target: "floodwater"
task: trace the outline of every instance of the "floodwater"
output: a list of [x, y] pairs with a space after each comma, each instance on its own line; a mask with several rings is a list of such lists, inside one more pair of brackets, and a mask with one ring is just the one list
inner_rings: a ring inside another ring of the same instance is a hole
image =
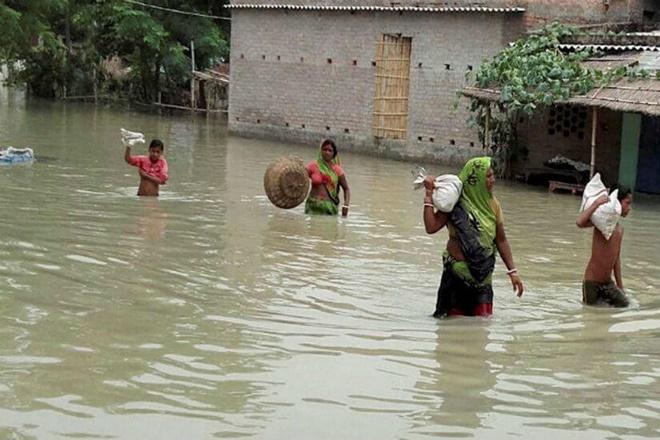
[[[422, 222], [422, 193], [411, 190], [411, 164], [348, 154], [341, 154], [354, 197], [348, 219], [305, 216], [302, 206], [285, 212], [272, 206], [264, 195], [261, 178], [269, 161], [291, 152], [311, 161], [317, 149], [229, 136], [223, 122], [188, 115], [160, 116], [93, 106], [25, 100], [21, 93], [0, 88], [0, 144], [32, 147], [40, 159], [32, 165], [0, 166], [0, 439], [212, 439], [216, 438], [305, 439], [424, 439], [428, 438], [653, 439], [660, 437], [660, 199], [639, 196], [625, 225], [622, 255], [624, 282], [634, 304], [625, 311], [583, 307], [579, 287], [590, 247], [590, 233], [573, 225], [580, 198], [513, 183], [498, 182], [495, 190], [504, 207], [507, 231], [527, 293], [516, 299], [500, 261], [494, 277], [495, 313], [492, 318], [431, 319], [441, 268], [440, 258], [447, 232], [426, 236]], [[138, 172], [124, 163], [118, 128], [123, 127], [164, 139], [171, 177], [158, 199], [136, 197]], [[431, 165], [432, 172], [452, 171]]]

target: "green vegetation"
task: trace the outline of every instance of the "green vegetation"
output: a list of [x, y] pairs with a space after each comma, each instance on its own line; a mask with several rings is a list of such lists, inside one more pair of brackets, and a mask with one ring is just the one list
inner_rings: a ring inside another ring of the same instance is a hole
[[587, 58], [596, 54], [587, 50], [563, 52], [558, 48], [562, 40], [578, 35], [580, 31], [573, 27], [554, 23], [518, 41], [496, 55], [492, 60], [484, 62], [476, 73], [474, 81], [479, 88], [500, 90], [501, 94], [493, 113], [489, 103], [475, 98], [471, 100], [472, 121], [480, 130], [480, 137], [484, 138], [487, 119], [494, 152], [500, 165], [500, 173], [504, 174], [509, 163], [525, 154], [525, 147], [519, 147], [516, 134], [518, 121], [523, 117], [532, 115], [537, 109], [551, 106], [555, 103], [589, 91], [625, 76], [644, 76], [646, 72], [636, 72], [624, 67], [605, 72], [584, 68], [581, 63]]
[[[151, 103], [159, 92], [175, 96], [187, 88], [191, 69], [189, 46], [194, 39], [196, 70], [202, 70], [228, 58], [228, 24], [206, 17], [178, 14], [169, 11], [149, 8], [129, 0], [4, 0], [0, 6], [0, 63], [6, 63], [11, 69], [11, 83], [26, 84], [29, 90], [38, 96], [51, 97], [92, 94], [96, 89], [100, 93]], [[160, 7], [217, 16], [223, 13], [223, 2], [211, 0], [162, 0], [157, 2], [144, 0]]]

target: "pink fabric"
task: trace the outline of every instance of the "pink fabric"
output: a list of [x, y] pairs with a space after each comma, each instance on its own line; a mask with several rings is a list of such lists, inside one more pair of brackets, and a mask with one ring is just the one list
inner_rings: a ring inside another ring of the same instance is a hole
[[168, 178], [168, 165], [165, 159], [161, 157], [157, 162], [153, 164], [148, 156], [131, 156], [130, 160], [130, 164], [137, 167], [141, 169], [147, 173], [159, 179], [161, 184], [165, 184]]
[[[312, 161], [306, 167], [313, 186], [317, 186], [323, 183], [327, 184], [331, 182], [326, 181], [329, 177], [322, 174], [320, 170], [316, 161]], [[344, 175], [344, 172], [340, 165], [332, 164], [333, 171], [340, 177]]]

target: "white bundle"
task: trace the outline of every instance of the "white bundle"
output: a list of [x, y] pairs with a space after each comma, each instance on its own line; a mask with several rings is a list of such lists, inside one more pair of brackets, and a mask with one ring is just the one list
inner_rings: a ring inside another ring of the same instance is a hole
[[[458, 201], [462, 191], [462, 183], [457, 175], [445, 174], [435, 178], [434, 183], [435, 188], [432, 195], [433, 205], [439, 210], [446, 213], [451, 212]], [[426, 176], [426, 171], [422, 168], [420, 168], [416, 178], [413, 183], [413, 187], [416, 189], [421, 187]]]
[[24, 148], [16, 148], [9, 146], [4, 150], [0, 150], [0, 156], [20, 156], [32, 158], [35, 156], [32, 149], [28, 147]]
[[144, 134], [137, 132], [133, 132], [123, 129], [125, 128], [120, 128], [121, 135], [122, 139], [122, 143], [126, 146], [132, 146], [138, 143], [145, 143]]
[[[606, 240], [609, 240], [615, 229], [621, 214], [621, 205], [618, 199], [618, 190], [614, 190], [608, 197], [609, 201], [601, 205], [595, 210], [590, 219], [592, 224], [602, 233]], [[580, 212], [586, 209], [599, 198], [604, 195], [607, 196], [607, 190], [601, 180], [599, 173], [596, 173], [589, 183], [585, 187]]]

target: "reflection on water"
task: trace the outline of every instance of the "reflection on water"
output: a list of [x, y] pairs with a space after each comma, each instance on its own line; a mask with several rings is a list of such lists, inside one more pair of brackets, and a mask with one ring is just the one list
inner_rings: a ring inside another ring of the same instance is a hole
[[[446, 232], [427, 237], [421, 221], [421, 193], [411, 191], [410, 164], [341, 154], [354, 197], [348, 219], [305, 216], [302, 206], [288, 211], [273, 208], [262, 191], [262, 174], [270, 160], [289, 153], [311, 160], [316, 149], [230, 137], [221, 121], [189, 116], [157, 116], [84, 105], [26, 101], [20, 93], [0, 89], [0, 143], [33, 148], [40, 160], [29, 166], [0, 168], [0, 204], [3, 216], [0, 238], [0, 438], [273, 438], [517, 438], [658, 438], [660, 429], [658, 338], [660, 334], [658, 240], [660, 204], [657, 198], [637, 196], [631, 216], [624, 221], [623, 267], [625, 284], [635, 303], [627, 310], [586, 309], [580, 302], [581, 277], [588, 258], [591, 235], [573, 226], [579, 198], [499, 181], [496, 190], [504, 208], [508, 235], [528, 293], [516, 299], [500, 263], [494, 276], [495, 312], [493, 319], [457, 319], [438, 321], [431, 318]], [[142, 131], [165, 142], [171, 177], [158, 198], [136, 198], [137, 174], [124, 163], [118, 127]], [[456, 171], [429, 166], [431, 172]]]

